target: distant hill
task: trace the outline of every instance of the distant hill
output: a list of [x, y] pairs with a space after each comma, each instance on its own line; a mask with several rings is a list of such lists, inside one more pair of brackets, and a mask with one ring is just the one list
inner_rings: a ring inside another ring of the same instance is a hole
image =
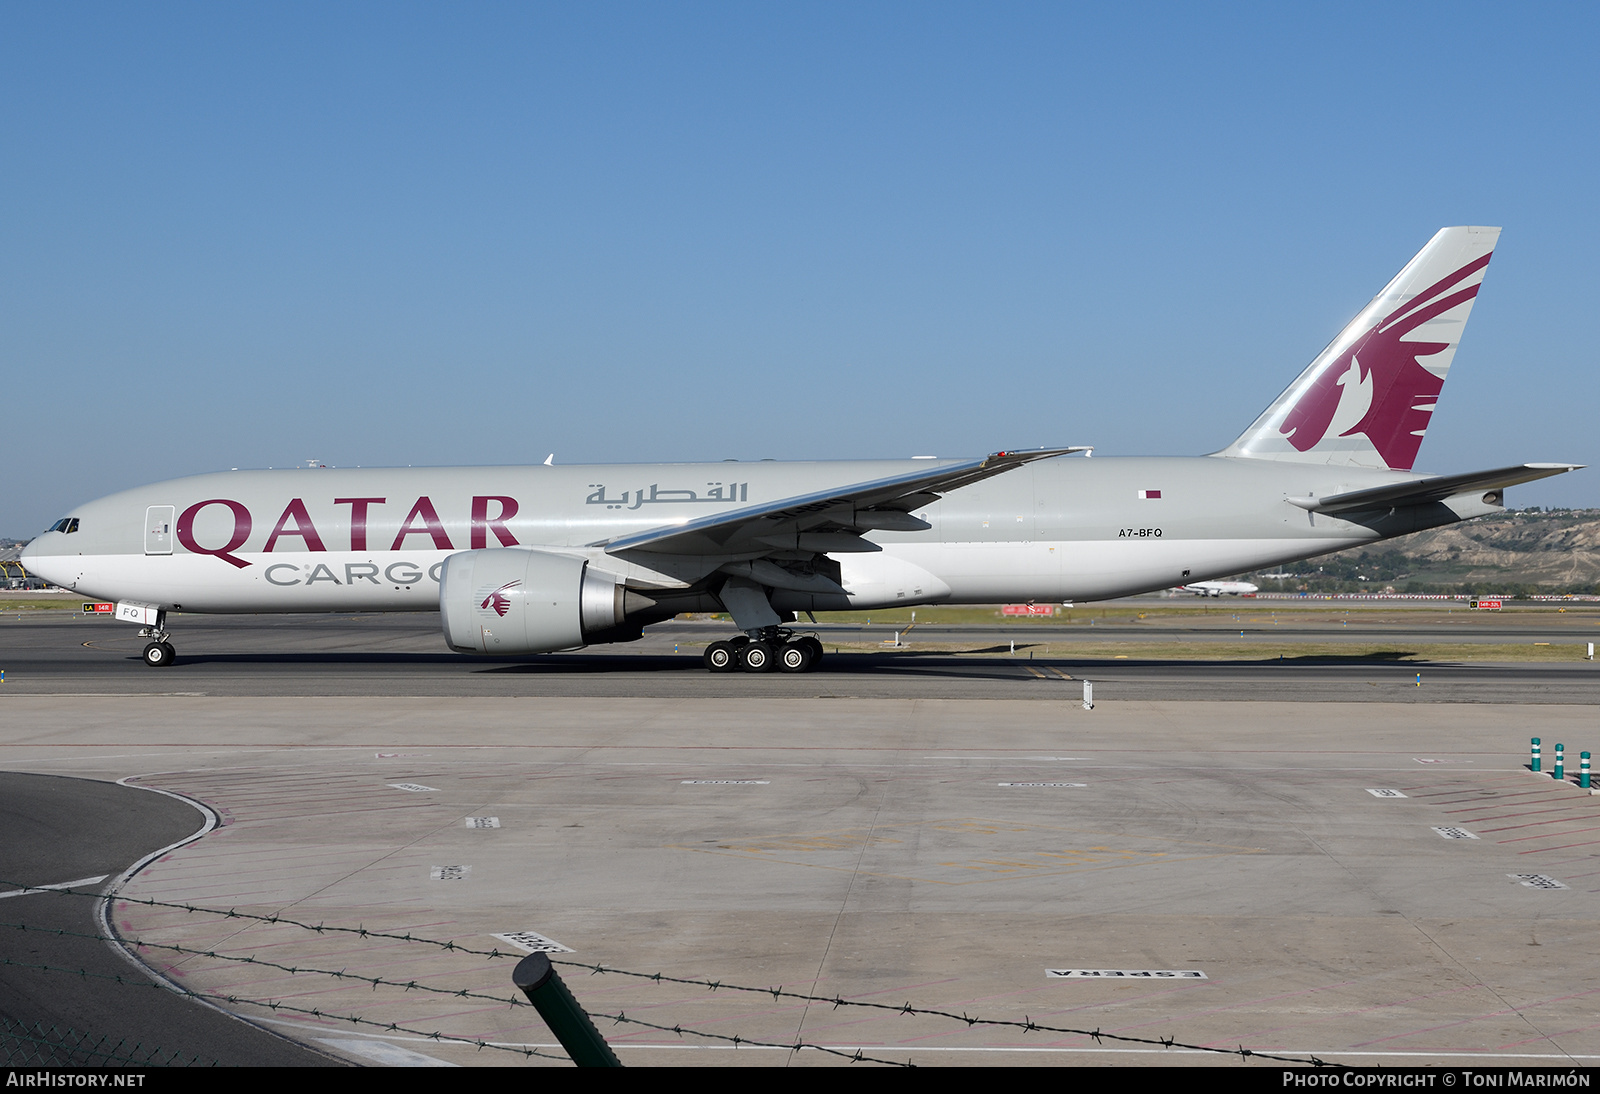
[[1600, 592], [1600, 509], [1528, 510], [1503, 513], [1415, 534], [1368, 548], [1358, 548], [1283, 568], [1298, 575], [1293, 580], [1254, 579], [1265, 590], [1306, 586], [1308, 591], [1352, 591], [1392, 586], [1399, 592]]

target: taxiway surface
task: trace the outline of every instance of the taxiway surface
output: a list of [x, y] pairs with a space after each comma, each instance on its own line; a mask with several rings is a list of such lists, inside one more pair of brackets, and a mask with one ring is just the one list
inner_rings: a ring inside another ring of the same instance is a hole
[[[1091, 679], [1098, 698], [1191, 701], [1294, 698], [1299, 701], [1600, 703], [1600, 670], [1580, 655], [1594, 623], [1545, 622], [1515, 628], [1519, 644], [1558, 643], [1570, 659], [1532, 662], [1414, 661], [1403, 658], [1414, 646], [1440, 640], [1403, 625], [1318, 623], [1296, 634], [1259, 623], [1224, 620], [1185, 632], [1247, 649], [1232, 660], [1181, 660], [1160, 655], [1173, 628], [1052, 626], [918, 628], [892, 648], [895, 628], [834, 625], [812, 628], [830, 651], [816, 672], [708, 675], [699, 656], [706, 643], [728, 634], [728, 624], [675, 622], [653, 627], [641, 642], [518, 659], [465, 657], [444, 650], [436, 615], [181, 617], [175, 626], [178, 663], [155, 671], [142, 664], [135, 628], [107, 619], [52, 612], [0, 616], [0, 655], [8, 694], [117, 695], [125, 694], [650, 697], [673, 698], [811, 697], [997, 699], [1057, 699]], [[1503, 643], [1506, 624], [1451, 635], [1451, 640]], [[1074, 656], [1073, 647], [1114, 641], [1123, 656]], [[1339, 653], [1335, 643], [1380, 648], [1380, 653]], [[1336, 652], [1304, 656], [1307, 641]]]
[[105, 943], [97, 894], [146, 856], [180, 842], [204, 828], [205, 816], [184, 800], [100, 781], [0, 771], [0, 930], [7, 941], [0, 959], [0, 1011], [12, 1064], [41, 1063], [80, 1067], [131, 1066], [326, 1066], [339, 1061], [159, 987], [137, 964]]
[[[1419, 690], [1412, 665], [1196, 663], [1096, 667], [1096, 709], [1083, 710], [1073, 662], [980, 654], [893, 652], [841, 654], [810, 676], [708, 676], [687, 649], [553, 656], [533, 671], [438, 653], [431, 619], [323, 619], [186, 623], [174, 669], [144, 669], [129, 634], [99, 621], [8, 622], [0, 756], [8, 770], [112, 780], [183, 795], [216, 809], [223, 826], [131, 877], [115, 907], [117, 929], [158, 972], [312, 1045], [357, 1062], [548, 1063], [553, 1041], [529, 1009], [513, 1006], [509, 970], [535, 935], [572, 949], [558, 959], [724, 984], [718, 989], [562, 968], [590, 1011], [709, 1034], [683, 1037], [627, 1022], [600, 1022], [626, 1064], [822, 1064], [844, 1058], [714, 1039], [814, 1045], [904, 1063], [1242, 1063], [1232, 1047], [1354, 1063], [1591, 1064], [1600, 1059], [1600, 976], [1579, 956], [1600, 949], [1600, 798], [1525, 770], [1530, 735], [1576, 752], [1600, 742], [1591, 663], [1428, 666]], [[902, 1005], [1102, 1034], [1093, 1037], [898, 1013]], [[780, 986], [829, 1003], [731, 989]], [[1169, 1049], [1116, 1037], [1175, 1040]]]

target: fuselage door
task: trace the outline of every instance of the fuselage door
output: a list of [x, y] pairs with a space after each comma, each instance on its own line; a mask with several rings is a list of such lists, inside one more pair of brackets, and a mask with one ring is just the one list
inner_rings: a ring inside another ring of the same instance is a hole
[[175, 507], [170, 505], [157, 505], [147, 507], [144, 529], [144, 554], [149, 555], [170, 555], [173, 551], [173, 525], [175, 517]]

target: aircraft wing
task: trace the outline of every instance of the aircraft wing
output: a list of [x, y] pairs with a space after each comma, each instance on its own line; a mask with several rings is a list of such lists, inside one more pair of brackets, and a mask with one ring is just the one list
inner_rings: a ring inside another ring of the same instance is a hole
[[1394, 484], [1321, 497], [1295, 497], [1287, 499], [1295, 505], [1316, 513], [1332, 513], [1412, 506], [1436, 502], [1461, 493], [1496, 490], [1578, 469], [1582, 466], [1559, 463], [1531, 463], [1490, 470], [1453, 475], [1427, 477]]
[[913, 530], [928, 527], [907, 511], [934, 499], [936, 495], [998, 475], [1035, 461], [1089, 449], [1087, 445], [1061, 448], [998, 452], [982, 458], [943, 464], [931, 468], [790, 497], [628, 535], [600, 543], [611, 554], [637, 549], [670, 554], [739, 554], [783, 549], [816, 551], [873, 551], [879, 548], [854, 533], [874, 528]]

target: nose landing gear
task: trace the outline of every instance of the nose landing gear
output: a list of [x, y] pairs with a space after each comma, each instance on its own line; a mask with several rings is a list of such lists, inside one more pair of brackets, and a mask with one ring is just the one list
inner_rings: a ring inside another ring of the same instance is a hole
[[175, 649], [168, 640], [169, 636], [165, 628], [165, 611], [157, 612], [154, 626], [141, 628], [138, 636], [152, 639], [142, 650], [142, 658], [147, 667], [158, 668], [171, 666], [175, 659]]

